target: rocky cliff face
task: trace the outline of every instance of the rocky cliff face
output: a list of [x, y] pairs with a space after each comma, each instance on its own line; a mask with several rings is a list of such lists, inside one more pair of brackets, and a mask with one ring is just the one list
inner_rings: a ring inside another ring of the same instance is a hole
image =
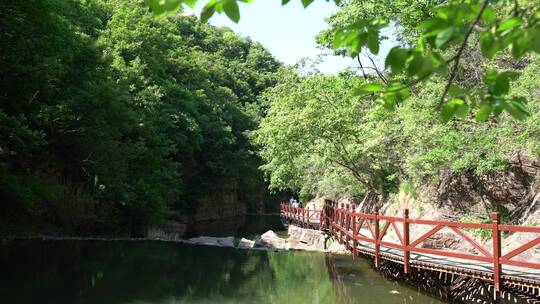
[[196, 222], [223, 218], [246, 214], [247, 207], [245, 202], [240, 201], [237, 189], [237, 181], [227, 181], [220, 190], [215, 191], [200, 198], [194, 215], [192, 216], [192, 220]]
[[[169, 220], [156, 226], [151, 226], [147, 228], [146, 236], [152, 238], [172, 239], [174, 240], [183, 238], [188, 230], [196, 223], [226, 218], [230, 218], [246, 214], [247, 208], [246, 203], [239, 199], [237, 181], [233, 180], [228, 180], [221, 185], [219, 189], [212, 192], [199, 198], [196, 204], [196, 208], [193, 214], [189, 214], [182, 212], [178, 212], [172, 216]], [[236, 221], [234, 218], [232, 223], [227, 223], [226, 227], [233, 227]]]
[[444, 173], [438, 187], [427, 187], [423, 189], [432, 199], [436, 203], [436, 207], [455, 214], [475, 215], [479, 217], [489, 217], [491, 210], [498, 210], [504, 212], [505, 220], [513, 224], [519, 224], [540, 225], [538, 214], [540, 207], [539, 201], [540, 193], [540, 162], [532, 160], [524, 151], [515, 151], [507, 157], [508, 165], [506, 170], [478, 175], [473, 173], [465, 174]]
[[[481, 175], [467, 174], [458, 175], [449, 173], [445, 174], [438, 187], [426, 186], [421, 190], [422, 194], [419, 199], [405, 202], [387, 202], [382, 205], [381, 213], [392, 216], [401, 216], [403, 208], [408, 207], [410, 211], [410, 217], [445, 221], [462, 222], [478, 222], [491, 223], [491, 211], [500, 211], [503, 223], [514, 225], [533, 226], [540, 226], [540, 164], [525, 157], [518, 151], [508, 158], [510, 164], [506, 171]], [[475, 253], [475, 249], [467, 242], [455, 233], [445, 228], [423, 242], [422, 247]], [[528, 233], [503, 233], [503, 253], [508, 252], [533, 239], [539, 235]], [[490, 231], [466, 231], [477, 242], [490, 251], [492, 247]], [[514, 258], [518, 260], [536, 262], [540, 261], [540, 245]], [[411, 236], [415, 238], [428, 231], [432, 227], [424, 225], [411, 225]], [[363, 206], [365, 211], [372, 210], [372, 206]]]
[[[508, 158], [508, 165], [506, 170], [477, 175], [473, 173], [462, 173], [442, 172], [440, 181], [438, 185], [427, 185], [419, 186], [419, 197], [415, 199], [404, 199], [396, 197], [392, 200], [364, 200], [357, 210], [367, 213], [372, 213], [375, 205], [379, 205], [381, 209], [381, 214], [401, 217], [403, 208], [409, 208], [411, 218], [416, 218], [456, 222], [478, 222], [491, 223], [491, 211], [499, 211], [504, 224], [531, 226], [540, 226], [540, 162], [534, 160], [521, 151], [514, 151]], [[445, 228], [427, 239], [419, 247], [477, 253], [474, 247], [450, 229]], [[508, 252], [539, 236], [532, 233], [503, 233], [503, 252]], [[490, 251], [492, 247], [490, 231], [471, 230], [465, 232], [478, 243]], [[515, 260], [523, 260], [536, 262], [540, 261], [540, 245], [516, 257]], [[417, 238], [433, 227], [426, 225], [411, 225], [411, 238]], [[397, 242], [396, 235], [390, 231], [385, 237]]]

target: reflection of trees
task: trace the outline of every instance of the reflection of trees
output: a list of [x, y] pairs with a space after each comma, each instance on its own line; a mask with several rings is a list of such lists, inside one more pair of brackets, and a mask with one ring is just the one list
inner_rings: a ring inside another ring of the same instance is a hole
[[[188, 303], [203, 302], [212, 298], [215, 302], [276, 303], [332, 303], [332, 284], [328, 279], [323, 256], [300, 252], [279, 253], [260, 251], [243, 251], [235, 249], [153, 242], [90, 242], [59, 241], [37, 242], [14, 242], [0, 248], [0, 266], [3, 271], [0, 287], [0, 294], [7, 303], [34, 303], [37, 297], [51, 303], [119, 303], [142, 302], [146, 303], [167, 302], [171, 299]], [[24, 292], [13, 292], [24, 288]]]
[[328, 274], [326, 268], [324, 255], [305, 252], [289, 252], [287, 253], [273, 253], [269, 254], [269, 259], [272, 271], [275, 277], [276, 288], [275, 292], [269, 292], [273, 297], [268, 303], [336, 303], [333, 294], [333, 288], [332, 283], [328, 278]]
[[326, 265], [329, 276], [334, 286], [334, 291], [336, 299], [340, 303], [353, 303], [353, 300], [347, 292], [342, 276], [340, 275], [336, 266], [335, 259], [329, 255], [325, 255], [325, 261]]
[[[7, 303], [34, 303], [37, 297], [53, 303], [126, 303], [135, 301], [158, 302], [168, 297], [203, 299], [211, 297], [234, 297], [242, 283], [252, 276], [255, 269], [267, 269], [268, 260], [265, 252], [259, 252], [255, 255], [232, 249], [153, 242], [22, 242], [0, 248], [2, 254], [0, 262], [2, 273], [0, 284], [0, 294]], [[27, 291], [19, 293], [12, 292], [20, 289], [24, 285]], [[240, 266], [250, 264], [251, 272]]]
[[[393, 282], [386, 281], [362, 259], [352, 262], [350, 257], [328, 256], [306, 252], [283, 252], [245, 251], [237, 249], [155, 242], [90, 242], [60, 241], [34, 242], [26, 241], [0, 245], [0, 296], [5, 303], [35, 303], [37, 299], [45, 303], [98, 303], [102, 304], [145, 303], [301, 303], [439, 303]], [[390, 290], [399, 290], [400, 294], [392, 295]]]
[[413, 304], [444, 303], [439, 300], [434, 299], [416, 290], [403, 285], [399, 282], [386, 280], [382, 278], [379, 272], [372, 267], [372, 262], [366, 259], [361, 258], [351, 263], [351, 257], [343, 256], [327, 255], [325, 260], [329, 275], [333, 283], [336, 303], [364, 304], [367, 303], [382, 303], [389, 304], [394, 303]]

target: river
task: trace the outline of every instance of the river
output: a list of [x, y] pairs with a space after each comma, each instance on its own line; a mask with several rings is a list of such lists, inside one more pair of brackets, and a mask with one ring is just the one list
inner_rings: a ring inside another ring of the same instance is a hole
[[246, 303], [364, 303], [443, 303], [411, 288], [385, 279], [372, 268], [369, 261], [362, 259], [353, 262], [349, 256], [336, 256], [307, 252], [271, 252], [200, 246], [158, 241], [34, 241], [27, 240], [5, 242], [0, 245], [0, 297], [2, 303], [52, 303], [56, 304], [89, 303], [110, 304], [177, 303], [209, 304]]

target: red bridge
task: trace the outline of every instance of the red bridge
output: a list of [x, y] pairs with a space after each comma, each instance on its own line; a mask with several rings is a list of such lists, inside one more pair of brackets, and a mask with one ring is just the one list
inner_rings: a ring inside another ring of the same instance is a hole
[[[280, 209], [281, 216], [292, 223], [304, 227], [325, 230], [352, 253], [354, 260], [360, 253], [373, 257], [377, 268], [381, 265], [381, 259], [389, 260], [403, 265], [403, 271], [406, 275], [411, 272], [411, 267], [436, 271], [481, 279], [485, 281], [492, 282], [496, 297], [502, 286], [526, 288], [535, 295], [540, 295], [540, 262], [517, 260], [519, 255], [529, 250], [534, 250], [540, 243], [540, 227], [517, 226], [500, 224], [500, 213], [492, 213], [492, 223], [485, 224], [415, 219], [409, 218], [409, 210], [405, 209], [402, 217], [385, 216], [379, 213], [379, 209], [375, 208], [372, 214], [356, 212], [354, 204], [326, 204], [322, 210], [299, 209], [282, 202]], [[467, 252], [425, 248], [419, 245], [446, 227], [474, 248]], [[532, 238], [524, 244], [502, 253], [502, 237], [510, 233], [524, 233], [531, 234]], [[470, 234], [471, 229], [489, 231], [493, 240], [481, 246]], [[428, 231], [412, 240], [410, 230], [413, 225], [422, 225], [427, 226]]]

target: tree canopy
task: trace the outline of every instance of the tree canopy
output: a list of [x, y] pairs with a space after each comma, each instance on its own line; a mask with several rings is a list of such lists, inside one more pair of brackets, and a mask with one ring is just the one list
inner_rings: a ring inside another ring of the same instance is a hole
[[[254, 206], [266, 200], [264, 175], [272, 190], [297, 190], [306, 199], [320, 192], [334, 197], [346, 194], [363, 196], [372, 201], [388, 200], [401, 189], [438, 184], [448, 175], [483, 177], [504, 171], [512, 163], [509, 155], [523, 152], [535, 160], [540, 152], [539, 139], [540, 3], [529, 0], [505, 1], [476, 0], [458, 1], [403, 0], [391, 1], [360, 0], [334, 1], [341, 9], [328, 18], [329, 27], [317, 36], [319, 45], [340, 55], [358, 58], [359, 69], [326, 76], [316, 72], [303, 74], [278, 62], [261, 44], [239, 36], [225, 28], [217, 28], [181, 12], [183, 5], [193, 6], [197, 0], [92, 0], [84, 1], [34, 0], [30, 1], [4, 1], [0, 5], [3, 46], [0, 50], [0, 195], [0, 232], [51, 226], [72, 233], [136, 229], [171, 217], [175, 212], [190, 213], [202, 195], [225, 189], [239, 192], [242, 200]], [[205, 21], [216, 13], [223, 13], [236, 22], [240, 21], [239, 3], [250, 0], [207, 0], [200, 19]], [[370, 58], [380, 53], [381, 43], [389, 29], [399, 41], [384, 59], [384, 66], [363, 62], [362, 52]], [[315, 1], [300, 1], [305, 8]]]
[[[498, 177], [515, 164], [512, 155], [523, 153], [525, 158], [538, 159], [538, 112], [540, 105], [538, 90], [540, 83], [537, 76], [540, 62], [534, 40], [539, 27], [536, 23], [537, 4], [527, 1], [490, 3], [484, 10], [490, 20], [471, 25], [480, 8], [475, 11], [467, 9], [482, 2], [458, 2], [402, 1], [359, 1], [343, 1], [340, 11], [328, 19], [330, 27], [316, 37], [321, 46], [333, 49], [337, 54], [357, 56], [360, 64], [359, 69], [333, 76], [314, 74], [284, 78], [264, 95], [271, 107], [254, 136], [267, 163], [262, 167], [271, 181], [271, 187], [296, 189], [309, 198], [320, 192], [336, 199], [343, 195], [358, 196], [372, 202], [384, 202], [404, 188], [419, 188], [428, 192], [463, 175], [477, 181], [476, 188], [483, 189], [490, 180], [498, 180], [499, 185], [505, 182]], [[377, 53], [382, 27], [392, 23], [401, 44], [391, 50], [383, 67], [360, 58], [360, 53]], [[497, 42], [493, 56], [487, 56], [482, 36], [489, 27], [489, 32]], [[518, 53], [513, 45], [517, 40], [512, 31], [531, 38]], [[507, 21], [503, 18], [523, 18], [503, 35], [500, 29]], [[437, 38], [445, 28], [453, 28], [450, 40], [437, 43]], [[433, 65], [433, 57], [454, 59], [439, 66]], [[443, 14], [452, 12], [460, 16], [446, 16], [447, 21], [465, 22], [458, 25], [442, 22]], [[424, 25], [440, 22], [435, 32], [428, 34]], [[465, 36], [470, 28], [475, 29], [467, 42]], [[515, 38], [502, 38], [508, 34]]]
[[264, 180], [257, 168], [261, 163], [245, 133], [256, 128], [262, 110], [256, 96], [276, 82], [276, 74], [282, 65], [260, 44], [235, 35], [231, 30], [200, 23], [196, 18], [177, 15], [157, 19], [141, 1], [86, 1], [36, 0], [32, 1], [5, 1], [0, 4], [2, 29], [1, 68], [0, 145], [0, 195], [4, 230], [53, 222], [70, 231], [102, 229], [108, 231], [121, 227], [139, 227], [162, 220], [175, 210], [186, 212], [196, 207], [196, 201], [201, 195], [234, 185], [249, 204], [264, 202]]

